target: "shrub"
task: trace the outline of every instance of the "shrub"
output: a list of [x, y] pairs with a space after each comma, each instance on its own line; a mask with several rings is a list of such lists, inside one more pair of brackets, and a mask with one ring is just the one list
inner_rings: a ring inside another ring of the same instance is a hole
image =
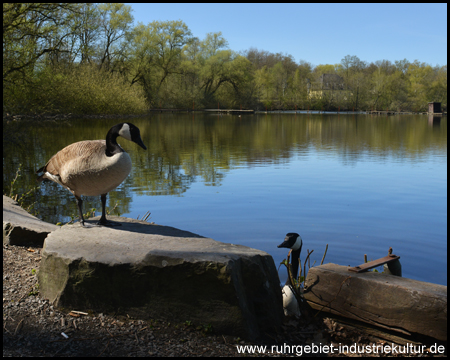
[[144, 93], [139, 84], [131, 86], [125, 81], [121, 75], [98, 69], [97, 65], [80, 65], [66, 69], [62, 69], [47, 67], [36, 74], [33, 85], [26, 90], [27, 105], [23, 105], [25, 99], [21, 99], [21, 112], [43, 114], [48, 113], [77, 114], [81, 115], [94, 114], [138, 114], [143, 113], [148, 109]]

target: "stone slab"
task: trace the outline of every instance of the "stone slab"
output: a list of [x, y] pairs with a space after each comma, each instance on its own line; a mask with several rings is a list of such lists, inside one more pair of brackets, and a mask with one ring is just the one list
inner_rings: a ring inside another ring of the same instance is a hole
[[38, 245], [42, 245], [45, 239], [50, 232], [60, 228], [57, 226], [43, 221], [30, 214], [20, 207], [17, 202], [10, 198], [3, 195], [3, 243], [11, 245], [24, 245], [29, 244]]
[[[265, 252], [239, 245], [224, 243], [172, 227], [162, 226], [127, 218], [108, 216], [109, 220], [120, 222], [122, 226], [112, 228], [97, 226], [82, 228], [80, 224], [66, 225], [51, 233], [47, 238], [44, 245], [40, 270], [38, 275], [41, 295], [51, 300], [56, 306], [81, 310], [91, 309], [104, 312], [113, 311], [145, 318], [165, 318], [180, 322], [191, 321], [195, 324], [210, 325], [216, 331], [254, 339], [266, 332], [276, 331], [281, 324], [283, 316], [281, 292], [277, 271], [272, 257]], [[92, 224], [94, 220], [88, 220], [87, 224]]]

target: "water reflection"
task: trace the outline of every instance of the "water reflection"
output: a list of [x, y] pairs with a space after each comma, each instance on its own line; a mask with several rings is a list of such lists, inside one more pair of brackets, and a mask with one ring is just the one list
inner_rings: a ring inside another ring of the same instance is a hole
[[[194, 182], [200, 181], [209, 186], [220, 186], [229, 170], [235, 168], [251, 168], [257, 166], [278, 166], [288, 163], [293, 156], [300, 158], [308, 156], [313, 152], [320, 157], [335, 158], [345, 166], [353, 166], [359, 161], [368, 157], [383, 162], [389, 157], [402, 159], [402, 161], [422, 161], [431, 153], [447, 150], [447, 122], [433, 116], [426, 121], [425, 116], [412, 116], [372, 117], [367, 115], [279, 114], [265, 114], [245, 116], [213, 116], [205, 114], [158, 114], [147, 118], [136, 118], [131, 121], [140, 128], [144, 143], [149, 145], [147, 152], [140, 152], [134, 144], [122, 140], [122, 145], [130, 154], [133, 164], [132, 174], [118, 190], [110, 193], [110, 204], [118, 203], [118, 212], [129, 213], [133, 193], [140, 195], [180, 195], [186, 192]], [[67, 122], [28, 122], [4, 124], [4, 161], [3, 184], [5, 193], [15, 175], [19, 164], [23, 164], [23, 175], [16, 184], [17, 192], [25, 192], [34, 186], [34, 171], [41, 166], [55, 153], [70, 143], [87, 139], [104, 139], [107, 130], [119, 120], [104, 120], [80, 119]], [[69, 195], [64, 189], [53, 184], [42, 186], [35, 196], [30, 196], [28, 203], [36, 202], [37, 212], [51, 222], [59, 221], [73, 204], [67, 202]], [[94, 207], [99, 208], [99, 201], [94, 199]]]
[[439, 128], [440, 126], [442, 115], [437, 115], [429, 114], [428, 117], [428, 122], [429, 126], [431, 126]]

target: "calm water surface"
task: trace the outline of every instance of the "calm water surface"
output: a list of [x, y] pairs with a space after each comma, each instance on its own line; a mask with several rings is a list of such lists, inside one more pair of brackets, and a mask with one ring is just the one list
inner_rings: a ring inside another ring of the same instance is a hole
[[[373, 117], [366, 115], [324, 115], [266, 114], [242, 116], [222, 116], [202, 114], [159, 114], [131, 121], [140, 128], [147, 151], [119, 137], [119, 143], [132, 155], [133, 172], [122, 185], [108, 195], [110, 208], [118, 203], [115, 213], [134, 218], [151, 211], [150, 221], [183, 229], [220, 241], [244, 245], [263, 250], [272, 255], [277, 266], [288, 253], [276, 247], [288, 232], [298, 232], [304, 240], [302, 259], [306, 257], [306, 249], [313, 250], [312, 260], [320, 263], [326, 244], [330, 244], [325, 262], [354, 266], [363, 263], [365, 253], [371, 260], [385, 256], [390, 246], [401, 258], [403, 277], [447, 285], [447, 118], [430, 119], [426, 116]], [[121, 120], [82, 120], [41, 124], [32, 123], [3, 125], [8, 140], [4, 146], [4, 192], [8, 190], [19, 164], [23, 167], [22, 175], [16, 183], [17, 192], [24, 192], [36, 185], [33, 172], [45, 163], [55, 152], [75, 141], [104, 138], [109, 128]], [[49, 222], [68, 221], [71, 215], [77, 218], [75, 198], [60, 186], [52, 183], [42, 185], [30, 199], [39, 217]], [[100, 199], [86, 198], [84, 211], [94, 207], [100, 212]], [[282, 283], [286, 278], [285, 268], [281, 267], [279, 273]]]

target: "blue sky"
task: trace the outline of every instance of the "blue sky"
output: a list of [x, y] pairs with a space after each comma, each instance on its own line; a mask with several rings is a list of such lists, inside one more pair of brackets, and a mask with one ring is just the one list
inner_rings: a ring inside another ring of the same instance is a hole
[[182, 20], [196, 37], [203, 39], [207, 33], [221, 31], [231, 50], [238, 51], [245, 50], [251, 47], [276, 53], [291, 54], [296, 62], [304, 60], [314, 65], [339, 63], [346, 55], [357, 55], [362, 61], [372, 62], [385, 59], [392, 61], [406, 59], [410, 61], [418, 60], [433, 65], [447, 65], [447, 4], [213, 4], [146, 4], [128, 3], [132, 6], [135, 23], [140, 22], [147, 24], [155, 20]]

